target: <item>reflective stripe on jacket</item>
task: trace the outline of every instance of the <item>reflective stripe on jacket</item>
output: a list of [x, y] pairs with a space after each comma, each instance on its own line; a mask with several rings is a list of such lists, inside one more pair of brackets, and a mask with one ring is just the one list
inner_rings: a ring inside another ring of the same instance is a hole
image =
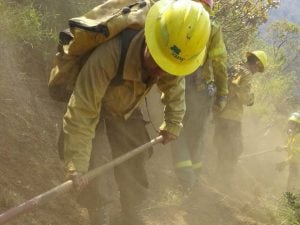
[[135, 36], [130, 44], [124, 63], [123, 76], [124, 81], [118, 85], [110, 84], [116, 74], [120, 57], [121, 47], [121, 40], [119, 36], [98, 46], [91, 55], [82, 69], [79, 75], [72, 95], [68, 104], [67, 111], [64, 117], [64, 132], [65, 136], [64, 149], [64, 154], [66, 166], [68, 170], [75, 170], [83, 172], [87, 171], [89, 162], [92, 145], [92, 140], [95, 134], [95, 130], [100, 117], [100, 111], [105, 116], [119, 117], [127, 119], [135, 108], [136, 108], [155, 83], [163, 93], [162, 100], [165, 105], [164, 116], [164, 121], [160, 129], [178, 135], [182, 125], [182, 121], [185, 111], [185, 100], [184, 96], [185, 80], [181, 77], [174, 76], [166, 74], [162, 75], [158, 78], [152, 78], [148, 76], [147, 82], [143, 81], [145, 74], [141, 62], [141, 53], [144, 42], [144, 32], [142, 31]]

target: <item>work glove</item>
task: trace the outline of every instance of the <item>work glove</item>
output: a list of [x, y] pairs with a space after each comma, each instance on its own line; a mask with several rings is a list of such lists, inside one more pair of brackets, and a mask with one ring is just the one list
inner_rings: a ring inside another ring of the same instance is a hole
[[68, 171], [66, 175], [66, 180], [72, 180], [73, 182], [73, 183], [75, 190], [79, 192], [83, 190], [88, 184], [88, 180], [87, 179], [83, 177], [83, 173], [75, 171]]
[[166, 144], [177, 139], [177, 136], [165, 130], [160, 130], [160, 135], [164, 136], [163, 137], [162, 144]]
[[214, 114], [217, 114], [223, 111], [227, 103], [227, 96], [218, 96], [215, 101], [213, 106], [213, 110], [212, 108]]
[[249, 99], [247, 105], [248, 106], [253, 106], [254, 104], [255, 97], [254, 93], [250, 93]]
[[207, 92], [209, 97], [214, 97], [216, 93], [216, 87], [214, 83], [215, 82], [211, 82], [207, 84]]

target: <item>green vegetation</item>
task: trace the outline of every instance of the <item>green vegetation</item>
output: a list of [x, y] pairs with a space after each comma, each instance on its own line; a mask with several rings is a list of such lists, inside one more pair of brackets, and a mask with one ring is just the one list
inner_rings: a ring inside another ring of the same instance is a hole
[[34, 8], [33, 3], [29, 2], [28, 4], [22, 5], [15, 2], [8, 2], [4, 0], [0, 0], [0, 11], [2, 18], [0, 21], [0, 32], [6, 35], [0, 40], [2, 44], [7, 43], [22, 45], [29, 45], [33, 48], [41, 46], [46, 42], [53, 38], [53, 34], [50, 29], [47, 29], [47, 26], [45, 26], [47, 19], [47, 15], [44, 15], [36, 9]]
[[299, 78], [297, 75], [299, 72], [298, 64], [300, 33], [300, 28], [298, 25], [285, 21], [278, 21], [271, 23], [267, 30], [265, 41], [258, 39], [254, 42], [253, 48], [262, 48], [268, 53], [269, 59], [269, 64], [265, 73], [261, 76], [257, 76], [254, 83], [254, 88], [256, 95], [256, 104], [253, 109], [252, 113], [270, 122], [278, 123], [277, 119], [283, 119], [282, 122], [286, 120], [287, 116], [292, 112], [299, 109], [299, 96], [297, 96], [298, 90]]
[[276, 11], [275, 8], [282, 7], [287, 8], [283, 1], [279, 6], [279, 1], [270, 0], [244, 1], [230, 0], [232, 1], [216, 1], [215, 8], [216, 19], [222, 24], [223, 31], [229, 56], [229, 64], [233, 65], [245, 59], [245, 52], [257, 49], [263, 50], [267, 52], [269, 61], [268, 67], [265, 73], [261, 76], [259, 75], [255, 77], [254, 90], [256, 97], [256, 103], [247, 113], [260, 119], [268, 124], [274, 122], [278, 123], [278, 118], [281, 122], [285, 121], [288, 114], [297, 109], [297, 105], [299, 105], [299, 97], [297, 93], [300, 78], [296, 77], [299, 72], [299, 45], [300, 40], [299, 25], [286, 21], [275, 21], [268, 26], [266, 30], [261, 34], [259, 27], [267, 21], [271, 10]]
[[[226, 43], [227, 48], [230, 55], [237, 54], [236, 51], [238, 52], [244, 47], [251, 43], [253, 39], [256, 35], [257, 30], [260, 25], [267, 21], [269, 11], [278, 5], [277, 1], [271, 0], [250, 0], [252, 1], [241, 0], [220, 1], [216, 1], [215, 8], [216, 18], [222, 25], [223, 32], [225, 37]], [[229, 60], [232, 62], [231, 57]]]
[[[247, 115], [254, 117], [267, 124], [280, 124], [282, 131], [289, 113], [299, 109], [300, 101], [299, 90], [300, 80], [299, 76], [300, 26], [289, 21], [275, 21], [268, 26], [263, 35], [259, 35], [259, 27], [268, 20], [268, 13], [278, 6], [277, 1], [265, 0], [235, 0], [221, 1], [216, 1], [215, 14], [216, 18], [222, 25], [229, 55], [229, 61], [231, 65], [245, 59], [245, 51], [260, 49], [268, 52], [269, 64], [265, 73], [255, 77], [253, 86], [256, 98], [256, 104], [247, 111]], [[38, 0], [10, 1], [0, 0], [0, 12], [2, 16], [0, 23], [0, 47], [13, 46], [17, 53], [21, 53], [21, 59], [26, 53], [27, 62], [34, 58], [34, 64], [48, 65], [51, 63], [57, 41], [58, 32], [67, 27], [67, 18], [78, 16], [97, 5], [99, 1], [88, 1], [80, 0], [68, 1]], [[280, 225], [300, 225], [292, 208], [282, 200], [277, 204], [267, 206]], [[180, 202], [180, 195], [175, 190], [166, 190], [163, 201], [169, 205]], [[287, 14], [287, 5], [279, 5], [285, 8]], [[28, 54], [28, 49], [34, 50]], [[272, 203], [278, 201], [273, 199]]]
[[265, 204], [264, 208], [265, 207], [268, 212], [269, 210], [270, 217], [272, 217], [274, 221], [276, 221], [275, 225], [276, 224], [281, 225], [300, 225], [300, 221], [297, 213], [297, 209], [295, 207], [295, 202], [296, 198], [295, 197], [292, 193], [287, 192], [280, 198], [276, 198], [274, 197], [270, 199], [264, 199], [263, 201]]

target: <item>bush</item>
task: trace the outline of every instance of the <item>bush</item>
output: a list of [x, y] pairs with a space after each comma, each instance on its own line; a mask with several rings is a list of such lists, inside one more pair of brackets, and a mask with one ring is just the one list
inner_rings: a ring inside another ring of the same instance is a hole
[[44, 42], [48, 41], [53, 38], [53, 34], [45, 25], [47, 19], [47, 15], [43, 15], [30, 4], [22, 5], [18, 3], [14, 2], [9, 2], [2, 0], [0, 0], [0, 12], [2, 16], [2, 20], [0, 20], [0, 31], [3, 35], [0, 41], [2, 45], [12, 44], [16, 44], [20, 46], [24, 45], [28, 45], [34, 48], [41, 47]]

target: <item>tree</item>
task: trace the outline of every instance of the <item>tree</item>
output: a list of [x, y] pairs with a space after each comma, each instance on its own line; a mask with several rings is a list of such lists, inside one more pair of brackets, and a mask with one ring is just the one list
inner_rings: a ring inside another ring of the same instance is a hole
[[215, 13], [217, 20], [221, 23], [226, 42], [226, 44], [229, 54], [233, 54], [241, 49], [248, 44], [256, 36], [256, 32], [259, 26], [267, 21], [268, 15], [270, 9], [278, 6], [279, 1], [273, 0], [231, 0], [225, 1], [217, 0], [215, 4]]
[[263, 116], [269, 120], [278, 122], [278, 117], [281, 117], [285, 120], [288, 115], [292, 112], [299, 109], [300, 96], [299, 95], [300, 77], [296, 75], [300, 72], [298, 65], [300, 64], [299, 57], [300, 27], [296, 24], [286, 21], [275, 21], [268, 26], [262, 38], [258, 37], [254, 42], [251, 48], [264, 49], [267, 51], [269, 60], [267, 70], [264, 75], [256, 78], [254, 86], [258, 101], [252, 112], [262, 117]]
[[297, 25], [288, 21], [276, 21], [269, 26], [267, 30], [268, 32], [267, 37], [272, 47], [274, 58], [279, 62], [286, 64], [284, 70], [288, 68], [293, 69], [293, 65], [299, 62], [300, 44], [300, 26]]

